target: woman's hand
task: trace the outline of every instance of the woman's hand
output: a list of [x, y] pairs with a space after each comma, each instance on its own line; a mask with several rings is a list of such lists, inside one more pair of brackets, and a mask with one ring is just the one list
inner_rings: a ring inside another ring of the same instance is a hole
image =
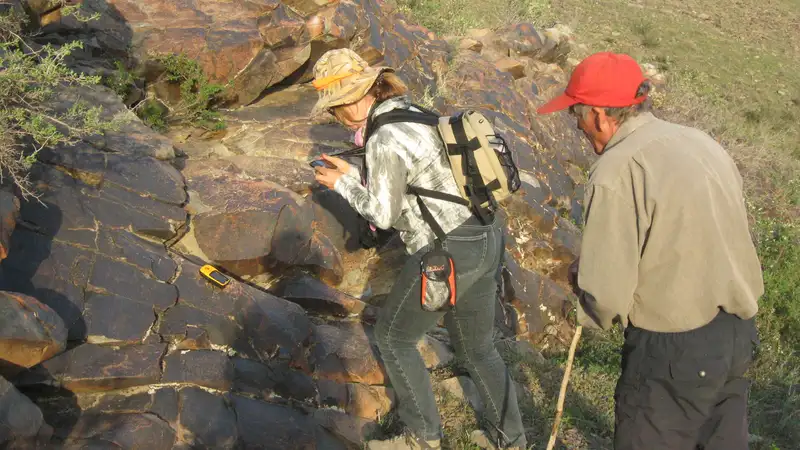
[[338, 157], [330, 156], [326, 154], [322, 154], [321, 159], [327, 162], [340, 172], [344, 174], [348, 173], [350, 169], [350, 164], [346, 161]]
[[333, 166], [333, 168], [323, 167], [315, 167], [316, 174], [315, 179], [321, 184], [333, 190], [336, 182], [336, 181], [350, 170], [350, 164], [340, 158], [330, 156], [323, 154], [320, 158], [329, 164], [328, 165]]
[[316, 181], [330, 189], [334, 189], [337, 180], [344, 174], [336, 169], [334, 169], [323, 167], [316, 167], [315, 169], [316, 173], [315, 177]]

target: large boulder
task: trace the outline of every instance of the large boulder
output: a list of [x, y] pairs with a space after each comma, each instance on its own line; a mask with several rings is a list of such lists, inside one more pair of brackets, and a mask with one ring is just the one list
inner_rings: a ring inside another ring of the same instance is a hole
[[180, 243], [185, 251], [216, 262], [221, 266], [238, 275], [252, 276], [270, 272], [279, 273], [286, 267], [303, 266], [312, 268], [322, 277], [337, 281], [341, 279], [342, 273], [341, 259], [338, 249], [332, 245], [329, 238], [315, 229], [315, 212], [307, 202], [296, 194], [268, 181], [255, 181], [239, 174], [232, 164], [221, 160], [195, 162], [190, 161], [184, 171], [192, 197], [188, 210], [193, 213], [192, 230]]
[[67, 330], [62, 319], [52, 310], [35, 299], [21, 294], [0, 291], [0, 372], [5, 376], [13, 375], [17, 368], [29, 368], [56, 355], [66, 348]]
[[9, 441], [19, 439], [32, 438], [38, 434], [44, 423], [42, 412], [36, 405], [23, 395], [10, 383], [4, 378], [0, 376], [0, 446]]

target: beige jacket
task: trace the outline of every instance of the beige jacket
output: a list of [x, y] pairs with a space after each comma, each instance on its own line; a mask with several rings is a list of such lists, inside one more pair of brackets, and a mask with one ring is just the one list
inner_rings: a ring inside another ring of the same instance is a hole
[[583, 325], [608, 329], [617, 318], [625, 327], [630, 323], [637, 327], [656, 332], [675, 332], [691, 330], [709, 323], [721, 308], [744, 319], [752, 318], [757, 312], [757, 300], [763, 292], [761, 268], [748, 227], [741, 177], [732, 159], [716, 141], [701, 131], [660, 120], [648, 113], [627, 120], [615, 134], [604, 153], [591, 169], [585, 196], [585, 221], [577, 283], [583, 292], [578, 305], [578, 320]]

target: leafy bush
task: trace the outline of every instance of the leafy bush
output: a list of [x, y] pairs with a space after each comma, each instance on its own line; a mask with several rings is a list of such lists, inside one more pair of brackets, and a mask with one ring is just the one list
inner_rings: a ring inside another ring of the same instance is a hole
[[[75, 103], [66, 111], [57, 111], [53, 107], [55, 97], [66, 88], [97, 85], [100, 81], [99, 77], [77, 74], [64, 64], [64, 60], [73, 51], [82, 47], [81, 42], [72, 42], [60, 47], [47, 46], [37, 47], [27, 42], [24, 30], [27, 18], [20, 12], [13, 9], [0, 15], [0, 182], [8, 177], [18, 186], [23, 196], [35, 196], [27, 177], [28, 169], [35, 163], [37, 155], [43, 148], [64, 144], [72, 144], [82, 137], [101, 133], [115, 127], [115, 123], [103, 120], [100, 107], [91, 107], [82, 103]], [[79, 17], [73, 9], [64, 8], [63, 14], [73, 14], [81, 20], [92, 20], [94, 17]]]
[[121, 98], [125, 98], [130, 94], [135, 82], [135, 77], [127, 68], [124, 63], [120, 61], [116, 61], [115, 64], [116, 70], [110, 75], [104, 77], [102, 81], [104, 85], [108, 87], [118, 94]]
[[[180, 102], [171, 107], [167, 118], [165, 124], [188, 123], [202, 128], [216, 130], [223, 129], [225, 124], [219, 113], [213, 110], [214, 105], [226, 86], [209, 82], [198, 62], [182, 54], [158, 54], [150, 56], [156, 61], [165, 67], [164, 79], [168, 82], [178, 84], [180, 88]], [[139, 112], [141, 118], [152, 125], [164, 121], [164, 117], [158, 114], [153, 115], [158, 109], [146, 102]]]

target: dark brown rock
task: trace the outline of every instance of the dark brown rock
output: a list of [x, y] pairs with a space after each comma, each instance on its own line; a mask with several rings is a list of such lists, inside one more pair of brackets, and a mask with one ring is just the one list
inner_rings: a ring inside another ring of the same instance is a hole
[[512, 86], [514, 78], [511, 74], [502, 72], [496, 68], [492, 62], [475, 53], [467, 51], [459, 54], [457, 59], [447, 78], [447, 85], [451, 94], [449, 99], [452, 104], [445, 112], [452, 113], [459, 109], [470, 108], [479, 108], [483, 112], [488, 110], [501, 113], [525, 129], [530, 128], [530, 121], [527, 111], [527, 104], [524, 97], [512, 89], [492, 90], [487, 90], [485, 86]]
[[259, 119], [260, 123], [247, 126], [231, 131], [222, 141], [232, 152], [252, 156], [264, 156], [294, 159], [305, 163], [323, 153], [328, 153], [351, 148], [352, 133], [337, 124], [331, 123], [318, 123], [310, 122], [307, 117], [301, 116], [292, 120], [271, 120], [273, 115], [273, 107], [266, 110], [251, 111], [250, 116]]
[[191, 239], [197, 243], [195, 248], [189, 245], [189, 235], [184, 241], [189, 251], [200, 251], [206, 258], [216, 261], [218, 265], [238, 275], [257, 275], [269, 271], [281, 273], [286, 266], [307, 266], [322, 275], [337, 280], [342, 276], [340, 255], [327, 238], [314, 231], [314, 213], [312, 207], [296, 194], [268, 181], [254, 181], [235, 176], [238, 170], [230, 163], [216, 162], [190, 162], [185, 170], [190, 189], [197, 194], [190, 205], [195, 215], [192, 221]]
[[393, 408], [395, 399], [393, 390], [382, 386], [371, 386], [359, 383], [350, 383], [344, 384], [329, 380], [320, 380], [318, 385], [321, 405], [338, 408], [353, 416], [373, 420], [383, 417]]
[[53, 310], [31, 297], [15, 293], [0, 291], [0, 372], [6, 376], [13, 375], [12, 367], [29, 368], [48, 359], [64, 350], [66, 346], [67, 330], [62, 320]]
[[276, 394], [281, 397], [306, 402], [314, 400], [316, 396], [316, 389], [313, 381], [307, 374], [291, 369], [288, 363], [284, 361], [271, 361], [263, 363], [241, 358], [233, 358], [235, 374], [234, 385], [235, 390], [246, 394], [255, 395], [267, 400], [271, 398]]
[[[201, 276], [197, 265], [184, 261], [182, 265], [181, 274], [175, 282], [180, 297], [177, 305], [166, 313], [163, 323], [159, 327], [159, 333], [167, 333], [177, 340], [190, 327], [204, 328], [208, 333], [209, 340], [218, 345], [232, 346], [236, 350], [267, 362], [275, 355], [284, 355], [303, 365], [302, 347], [311, 333], [309, 319], [299, 306], [242, 283], [233, 281], [224, 289], [217, 288]], [[234, 322], [227, 320], [230, 315]]]
[[15, 228], [17, 219], [19, 216], [19, 200], [10, 192], [0, 188], [0, 261], [6, 258], [8, 254], [9, 243], [11, 235]]
[[311, 362], [314, 369], [315, 378], [332, 380], [342, 383], [355, 382], [376, 385], [386, 384], [386, 375], [377, 355], [377, 349], [372, 346], [363, 325], [357, 324], [339, 323], [341, 324], [321, 325], [314, 327], [314, 335], [313, 346], [311, 350]]
[[343, 317], [353, 314], [361, 314], [370, 305], [331, 288], [317, 279], [307, 275], [300, 275], [282, 280], [273, 286], [270, 291], [277, 296], [298, 304], [307, 310], [330, 315]]
[[308, 33], [305, 21], [302, 16], [287, 6], [286, 2], [283, 2], [269, 13], [263, 16], [258, 19], [258, 27], [263, 40], [267, 47], [274, 49], [280, 48], [293, 47], [307, 43], [309, 39]]
[[0, 279], [6, 288], [35, 298], [52, 309], [60, 316], [68, 330], [68, 339], [83, 339], [86, 334], [82, 313], [84, 306], [84, 291], [96, 257], [90, 252], [52, 240], [42, 235], [24, 230], [18, 228], [12, 236], [9, 257], [3, 261]]
[[233, 321], [226, 316], [210, 312], [178, 302], [179, 304], [165, 311], [159, 319], [154, 329], [162, 338], [174, 344], [178, 350], [187, 350], [210, 349], [212, 345], [225, 346], [234, 345], [238, 328]]
[[242, 285], [242, 293], [234, 303], [236, 320], [241, 328], [242, 333], [237, 341], [236, 350], [263, 361], [268, 361], [275, 357], [291, 360], [293, 366], [307, 371], [308, 365], [303, 348], [311, 336], [311, 325], [304, 311], [299, 306], [261, 291]]
[[77, 102], [81, 101], [88, 105], [101, 107], [101, 117], [105, 120], [117, 119], [121, 125], [115, 130], [108, 131], [101, 137], [95, 136], [90, 139], [100, 149], [128, 155], [148, 156], [164, 160], [169, 160], [175, 157], [174, 149], [170, 140], [156, 132], [146, 125], [130, 110], [126, 106], [118, 95], [110, 89], [101, 85], [87, 87], [73, 87], [60, 92], [57, 98], [53, 100], [52, 107], [59, 112], [65, 112]]
[[558, 228], [553, 233], [554, 257], [559, 260], [568, 264], [575, 260], [580, 253], [580, 244], [581, 242], [580, 231], [570, 220], [559, 217], [557, 222]]
[[331, 409], [320, 409], [313, 412], [314, 418], [319, 424], [344, 441], [357, 448], [363, 446], [365, 441], [376, 434], [380, 430], [380, 426], [376, 421], [353, 416]]
[[124, 344], [141, 343], [144, 339], [156, 319], [156, 313], [150, 305], [113, 294], [88, 293], [86, 298], [86, 302], [83, 314], [86, 326], [87, 342], [103, 344], [107, 343]]
[[135, 267], [110, 258], [98, 257], [89, 284], [91, 289], [98, 292], [116, 295], [130, 299], [149, 306], [157, 311], [162, 311], [175, 304], [178, 294], [175, 286], [149, 278]]
[[102, 346], [90, 344], [82, 344], [47, 361], [30, 373], [23, 376], [21, 383], [26, 385], [44, 382], [53, 379], [66, 389], [75, 392], [107, 391], [157, 383], [161, 376], [159, 361], [167, 346], [151, 344], [120, 347]]
[[223, 391], [229, 390], [232, 386], [234, 375], [233, 365], [227, 355], [221, 352], [204, 350], [190, 351], [185, 350], [170, 354], [164, 358], [162, 383], [187, 383]]
[[505, 292], [505, 301], [511, 303], [518, 312], [517, 335], [524, 335], [535, 344], [540, 343], [542, 338], [546, 335], [558, 332], [563, 325], [566, 316], [572, 304], [571, 295], [563, 288], [551, 280], [537, 273], [521, 268], [508, 254], [505, 259], [503, 272]]
[[[172, 424], [176, 423], [179, 413], [179, 405], [178, 392], [173, 387], [164, 387], [158, 388], [151, 387], [141, 389], [114, 391], [99, 393], [84, 393], [76, 397], [77, 403], [73, 406], [80, 409], [80, 413], [87, 414], [145, 413], [151, 413]], [[43, 404], [68, 403], [68, 399], [55, 397], [44, 399]], [[69, 409], [68, 404], [62, 409]], [[48, 411], [55, 408], [47, 408]]]
[[519, 23], [511, 26], [505, 30], [501, 30], [498, 34], [501, 39], [512, 55], [526, 57], [536, 58], [542, 52], [544, 45], [540, 36], [532, 23]]
[[175, 441], [175, 432], [167, 422], [152, 414], [87, 414], [80, 417], [69, 434], [66, 440], [67, 445], [76, 445], [94, 441], [105, 443], [112, 443], [122, 448], [152, 448], [156, 449], [171, 448]]
[[[300, 27], [297, 19], [291, 20], [291, 11], [274, 12], [277, 7], [284, 8], [278, 1], [270, 0], [240, 4], [201, 2], [177, 9], [170, 1], [155, 1], [144, 3], [127, 0], [114, 0], [114, 5], [125, 22], [136, 24], [133, 39], [135, 53], [141, 57], [149, 53], [185, 53], [198, 60], [210, 80], [223, 84], [231, 80], [232, 85], [227, 94], [230, 101], [238, 105], [248, 104], [259, 96], [263, 90], [280, 81], [305, 63], [308, 57], [299, 54], [305, 30]], [[273, 52], [269, 47], [275, 50], [287, 49], [291, 52]], [[265, 36], [260, 31], [267, 27]]]
[[510, 73], [515, 79], [523, 78], [525, 75], [525, 66], [523, 62], [507, 57], [503, 57], [494, 63], [496, 68], [502, 72]]
[[336, 450], [346, 448], [343, 444], [328, 434], [314, 421], [313, 417], [294, 409], [279, 405], [267, 403], [234, 395], [231, 401], [236, 412], [239, 436], [240, 448], [247, 449], [265, 449], [272, 450], [295, 449], [329, 449]]
[[237, 155], [225, 159], [235, 164], [242, 174], [253, 179], [273, 182], [293, 192], [300, 194], [306, 194], [311, 191], [311, 187], [314, 183], [314, 171], [307, 163], [287, 158], [263, 157], [256, 157], [244, 155]]
[[162, 245], [157, 245], [141, 238], [127, 231], [100, 229], [97, 244], [100, 252], [112, 258], [134, 265], [143, 273], [149, 277], [164, 282], [170, 281], [176, 275], [177, 265]]
[[190, 448], [226, 449], [237, 449], [237, 421], [234, 412], [227, 404], [222, 396], [216, 395], [194, 387], [190, 387], [179, 390], [179, 402], [180, 408], [178, 424], [184, 432], [180, 438], [182, 442]]
[[23, 438], [30, 438], [36, 436], [42, 426], [45, 425], [41, 410], [25, 396], [20, 393], [15, 387], [4, 378], [0, 376], [0, 445], [14, 439]]

